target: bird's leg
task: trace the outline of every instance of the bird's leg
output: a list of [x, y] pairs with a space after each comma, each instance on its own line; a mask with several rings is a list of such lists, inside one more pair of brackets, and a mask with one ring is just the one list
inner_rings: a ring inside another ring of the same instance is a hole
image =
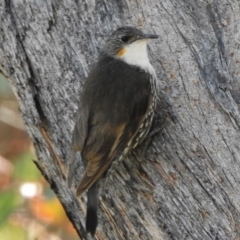
[[[123, 161], [123, 166], [125, 167], [126, 171], [130, 173], [130, 178], [126, 180], [125, 181], [125, 186], [129, 187], [128, 188], [128, 189], [147, 192], [151, 192], [152, 184], [150, 184], [143, 179], [141, 173], [142, 171], [143, 173], [143, 169], [141, 169], [140, 161], [136, 160], [133, 161], [133, 158], [137, 158], [137, 156], [132, 151], [132, 156], [129, 156], [129, 157], [128, 161]], [[136, 164], [138, 165], [136, 168]]]
[[117, 167], [119, 166], [122, 161], [123, 157], [124, 157], [123, 154], [118, 158], [116, 158], [113, 162], [111, 166], [104, 175], [103, 190], [105, 193], [107, 185], [113, 182], [113, 175], [116, 171]]

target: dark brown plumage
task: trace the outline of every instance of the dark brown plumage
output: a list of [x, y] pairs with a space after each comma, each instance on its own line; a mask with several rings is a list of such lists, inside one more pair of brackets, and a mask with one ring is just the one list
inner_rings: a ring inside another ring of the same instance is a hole
[[[77, 189], [77, 194], [81, 195], [84, 191], [88, 190], [88, 199], [86, 229], [94, 235], [97, 225], [97, 197], [98, 181], [116, 159], [121, 155], [125, 154], [142, 141], [148, 132], [151, 125], [155, 108], [156, 87], [155, 82], [155, 73], [134, 65], [129, 64], [117, 55], [126, 43], [115, 43], [112, 53], [104, 51], [101, 53], [98, 61], [90, 72], [82, 91], [76, 124], [73, 133], [73, 140], [72, 142], [74, 151], [81, 151], [82, 157], [87, 163], [85, 171], [81, 181]], [[131, 43], [138, 40], [137, 37], [144, 39], [144, 35], [140, 30], [133, 28], [127, 27], [116, 31], [112, 36], [118, 38], [122, 38], [122, 36], [132, 37]], [[146, 35], [151, 36], [156, 38], [156, 35]]]

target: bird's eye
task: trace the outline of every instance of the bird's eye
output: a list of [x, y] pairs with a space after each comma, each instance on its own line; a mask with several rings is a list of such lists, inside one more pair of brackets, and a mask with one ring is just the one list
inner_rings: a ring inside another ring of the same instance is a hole
[[122, 36], [121, 38], [122, 42], [126, 42], [132, 37], [128, 36]]

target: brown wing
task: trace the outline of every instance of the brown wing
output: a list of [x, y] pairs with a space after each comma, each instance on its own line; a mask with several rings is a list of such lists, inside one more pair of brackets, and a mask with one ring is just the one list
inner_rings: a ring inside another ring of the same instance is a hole
[[[88, 113], [87, 125], [85, 117], [79, 117], [73, 135], [73, 145], [82, 152], [82, 156], [88, 161], [87, 166], [84, 174], [77, 191], [78, 195], [80, 195], [97, 181], [110, 166], [112, 162], [124, 149], [137, 132], [149, 107], [149, 101], [151, 97], [151, 88], [149, 80], [150, 75], [135, 68], [131, 67], [123, 62], [112, 58], [104, 58], [104, 68], [99, 64], [92, 70], [86, 82], [82, 97], [83, 104], [80, 106], [87, 108], [80, 111]], [[84, 132], [80, 135], [85, 137], [79, 140], [78, 136], [82, 133], [80, 131]]]
[[99, 125], [94, 127], [90, 133], [88, 140], [82, 153], [88, 162], [84, 175], [78, 187], [77, 194], [80, 195], [94, 184], [104, 173], [110, 166], [113, 160], [120, 154], [121, 154], [127, 145], [128, 142], [133, 139], [139, 128], [145, 116], [143, 115], [133, 122], [127, 122], [120, 124], [117, 126], [112, 126], [107, 123], [103, 125]]
[[[125, 124], [122, 124], [116, 127], [110, 126], [108, 122], [106, 124], [97, 126], [93, 128], [94, 135], [90, 135], [90, 136], [83, 152], [84, 157], [89, 160], [83, 177], [78, 187], [77, 194], [80, 195], [86, 190], [92, 186], [104, 173], [110, 166], [117, 153], [123, 149], [123, 145], [121, 140], [124, 134], [125, 128]], [[96, 131], [98, 135], [95, 135]]]

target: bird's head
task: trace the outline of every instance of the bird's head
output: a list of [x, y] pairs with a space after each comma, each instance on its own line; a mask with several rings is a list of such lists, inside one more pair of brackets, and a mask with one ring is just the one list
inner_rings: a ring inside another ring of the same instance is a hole
[[147, 42], [149, 39], [153, 39], [158, 38], [158, 35], [152, 34], [147, 34], [136, 28], [132, 27], [122, 27], [115, 30], [112, 34], [107, 40], [103, 49], [103, 52], [113, 57], [122, 59], [128, 62], [129, 60], [130, 62], [133, 57], [133, 59], [137, 58], [142, 57], [145, 55], [147, 56]]

